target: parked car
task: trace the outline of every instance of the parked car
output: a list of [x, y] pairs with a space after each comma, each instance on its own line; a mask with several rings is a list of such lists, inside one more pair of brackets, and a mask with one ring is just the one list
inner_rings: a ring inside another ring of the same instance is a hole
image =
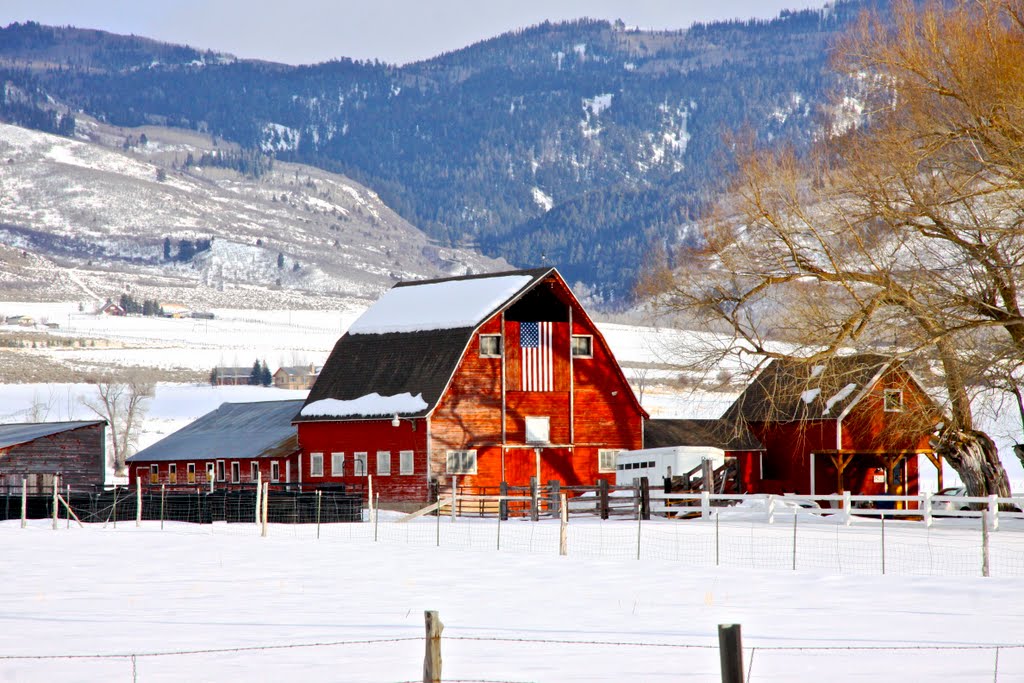
[[950, 499], [936, 501], [933, 496], [932, 508], [933, 512], [965, 510], [971, 510], [970, 504], [962, 500], [954, 500], [957, 498], [965, 498], [967, 495], [967, 490], [965, 486], [943, 488], [934, 497], [945, 497]]

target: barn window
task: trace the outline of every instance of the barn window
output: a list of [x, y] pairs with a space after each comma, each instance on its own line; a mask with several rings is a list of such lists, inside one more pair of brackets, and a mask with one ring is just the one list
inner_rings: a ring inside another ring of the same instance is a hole
[[901, 412], [903, 409], [903, 393], [901, 389], [886, 389], [884, 392], [884, 412]]
[[368, 457], [366, 452], [356, 452], [354, 455], [354, 470], [353, 474], [356, 476], [367, 476], [368, 472], [367, 467]]
[[410, 475], [414, 473], [414, 451], [410, 450], [400, 451], [400, 475]]
[[391, 471], [391, 453], [388, 451], [377, 451], [376, 457], [377, 465], [377, 475], [390, 475]]
[[256, 482], [260, 479], [259, 472], [259, 464], [256, 462], [251, 462], [250, 473], [250, 478], [252, 482]]
[[617, 449], [598, 449], [598, 471], [604, 473], [616, 471], [616, 457], [619, 452]]
[[150, 483], [155, 484], [159, 483], [159, 464], [152, 464], [150, 467]]
[[575, 358], [592, 358], [593, 354], [593, 339], [591, 335], [572, 335], [572, 356]]
[[187, 483], [192, 484], [196, 483], [196, 468], [195, 463], [187, 463]]
[[344, 476], [344, 463], [345, 457], [343, 452], [332, 452], [331, 457], [331, 475], [337, 477]]
[[280, 463], [274, 460], [271, 464], [271, 482], [278, 482], [280, 479]]
[[233, 461], [231, 464], [231, 482], [236, 484], [240, 483], [240, 463], [237, 461]]
[[546, 444], [550, 442], [550, 418], [546, 416], [540, 417], [531, 417], [529, 416], [525, 418], [525, 442], [531, 444]]
[[501, 357], [502, 350], [501, 339], [501, 335], [480, 335], [480, 357], [497, 358]]
[[225, 460], [217, 460], [216, 463], [216, 473], [217, 481], [224, 482], [226, 479]]
[[171, 462], [168, 466], [168, 483], [173, 484], [177, 484], [176, 471], [176, 464]]
[[324, 470], [323, 453], [310, 453], [310, 477], [322, 477], [324, 474]]
[[458, 475], [468, 475], [477, 474], [477, 450], [454, 450], [452, 451], [447, 451], [446, 466], [446, 473]]
[[206, 462], [206, 477], [208, 483], [214, 480], [215, 465], [211, 462]]

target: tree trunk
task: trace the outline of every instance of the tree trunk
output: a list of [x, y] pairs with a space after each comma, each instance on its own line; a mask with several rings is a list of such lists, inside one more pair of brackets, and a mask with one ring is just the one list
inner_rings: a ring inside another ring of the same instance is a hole
[[1010, 489], [1006, 472], [999, 458], [995, 444], [986, 433], [976, 430], [959, 430], [948, 428], [942, 432], [935, 447], [935, 451], [950, 464], [960, 477], [967, 489], [968, 496], [985, 496], [996, 494], [1002, 497], [1010, 497]]

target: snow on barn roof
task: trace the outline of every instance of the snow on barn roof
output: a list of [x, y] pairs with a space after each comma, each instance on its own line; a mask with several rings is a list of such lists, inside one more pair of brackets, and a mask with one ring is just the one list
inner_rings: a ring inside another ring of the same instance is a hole
[[[395, 413], [416, 417], [427, 416], [442, 395], [477, 327], [506, 306], [517, 300], [557, 271], [552, 268], [535, 269], [398, 284], [370, 309], [339, 339], [310, 392], [305, 405], [310, 406], [326, 399], [335, 399], [345, 405], [321, 404], [317, 411], [333, 405], [329, 410], [344, 411], [344, 415], [309, 414], [305, 411], [295, 416], [296, 421], [390, 417]], [[384, 413], [353, 413], [354, 406], [365, 406], [372, 394], [392, 399], [405, 394], [422, 401], [414, 411], [406, 402]]]
[[875, 354], [857, 354], [846, 356], [839, 356], [817, 363], [795, 360], [774, 360], [759, 374], [729, 408], [722, 418], [727, 421], [763, 422], [768, 421], [779, 422], [839, 418], [847, 408], [855, 402], [894, 361], [891, 357]]
[[146, 462], [184, 460], [241, 459], [285, 456], [298, 449], [297, 431], [290, 421], [302, 404], [303, 400], [288, 400], [245, 403], [223, 403], [215, 410], [199, 418], [190, 424], [128, 458], [128, 462]]
[[423, 410], [428, 407], [421, 394], [413, 395], [408, 392], [391, 396], [382, 396], [376, 392], [351, 400], [341, 400], [329, 398], [316, 401], [305, 406], [301, 411], [301, 416], [338, 417], [365, 416], [385, 416], [414, 414]]
[[21, 423], [0, 425], [0, 449], [7, 448], [64, 432], [99, 424], [106, 424], [103, 420], [87, 421], [54, 422], [46, 423]]
[[494, 277], [478, 277], [418, 283], [400, 284], [388, 291], [349, 328], [348, 333], [352, 335], [423, 331], [475, 327], [499, 306], [532, 282], [534, 278], [527, 274], [507, 274]]

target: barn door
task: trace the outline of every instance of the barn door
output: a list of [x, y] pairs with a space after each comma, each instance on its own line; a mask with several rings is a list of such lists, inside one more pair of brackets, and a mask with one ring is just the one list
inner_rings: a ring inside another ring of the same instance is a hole
[[544, 487], [550, 480], [557, 480], [563, 485], [582, 485], [583, 479], [575, 469], [572, 457], [572, 450], [567, 448], [541, 448], [537, 449], [526, 447], [506, 450], [505, 458], [505, 479], [511, 486], [529, 486], [530, 478], [539, 475], [539, 484]]

